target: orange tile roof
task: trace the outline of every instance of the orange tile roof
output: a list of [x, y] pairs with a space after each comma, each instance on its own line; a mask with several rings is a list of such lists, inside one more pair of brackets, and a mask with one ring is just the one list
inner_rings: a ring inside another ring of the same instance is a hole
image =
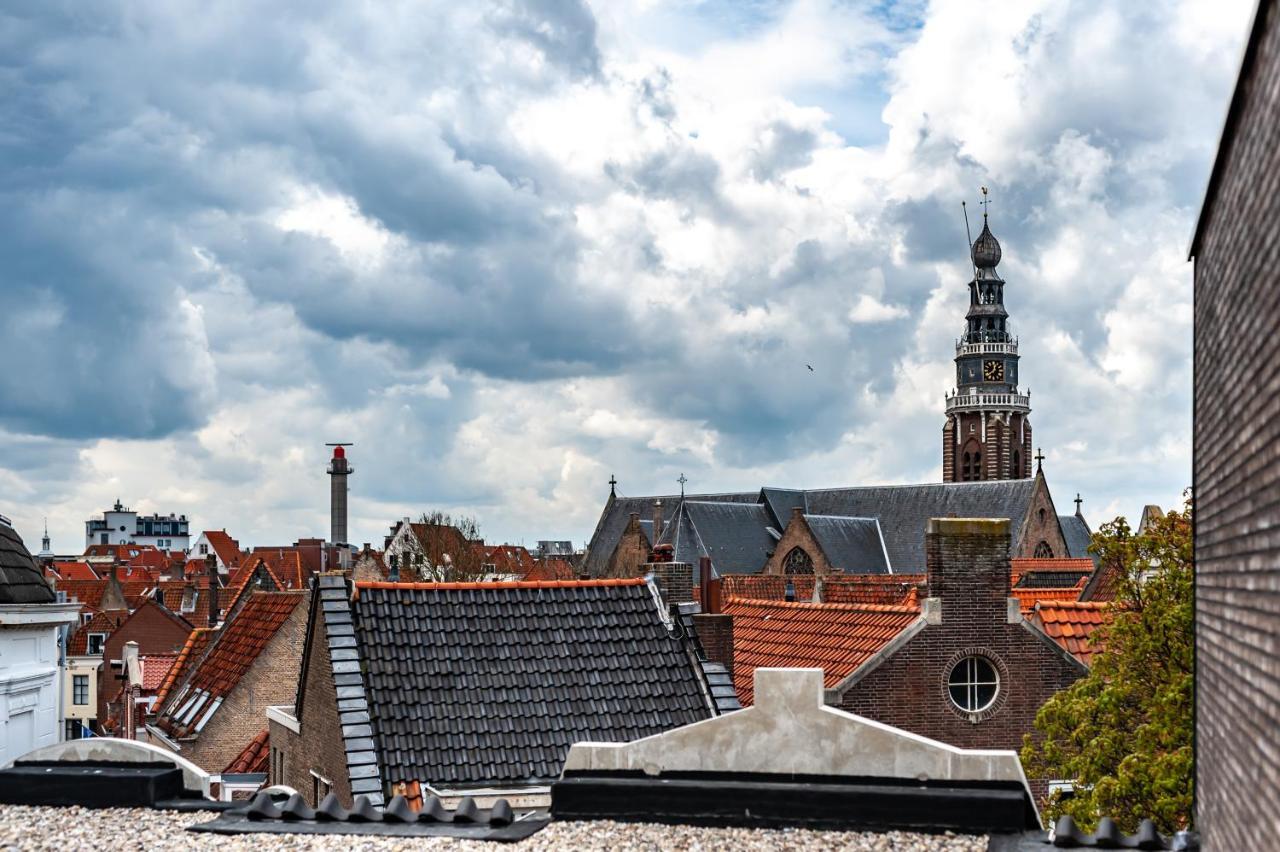
[[752, 702], [755, 667], [818, 667], [824, 670], [826, 687], [833, 687], [919, 617], [918, 610], [903, 606], [860, 604], [803, 603], [729, 598], [722, 611], [733, 616], [735, 688], [744, 707]]
[[823, 578], [821, 598], [823, 602], [838, 603], [859, 603], [903, 605], [919, 608], [918, 600], [926, 584], [926, 574], [903, 574], [899, 575], [842, 575]]
[[550, 557], [535, 562], [533, 566], [524, 573], [521, 579], [525, 581], [539, 581], [572, 580], [576, 576], [571, 561], [562, 558]]
[[213, 698], [224, 696], [232, 690], [293, 612], [304, 596], [299, 592], [266, 592], [258, 591], [253, 593], [232, 620], [223, 626], [215, 642], [193, 673], [189, 682], [192, 687], [206, 691]]
[[69, 637], [66, 652], [68, 656], [85, 656], [88, 652], [88, 633], [103, 633], [108, 637], [128, 618], [128, 613], [121, 611], [96, 612], [89, 621], [79, 626]]
[[1029, 614], [1039, 601], [1073, 602], [1078, 600], [1087, 580], [1083, 578], [1080, 582], [1071, 587], [1047, 588], [1015, 588], [1010, 590], [1011, 595], [1019, 600], [1020, 608], [1024, 615]]
[[228, 569], [239, 565], [243, 557], [238, 541], [234, 539], [224, 530], [206, 530], [203, 534], [219, 559]]
[[142, 669], [142, 691], [151, 692], [158, 690], [164, 681], [177, 659], [177, 655], [143, 655], [138, 658]]
[[1109, 604], [1104, 602], [1073, 602], [1041, 601], [1035, 606], [1031, 619], [1040, 629], [1086, 665], [1091, 665], [1093, 658], [1103, 649], [1090, 641], [1097, 629], [1109, 622], [1111, 617]]
[[165, 677], [158, 690], [155, 706], [160, 709], [174, 687], [181, 682], [184, 676], [193, 666], [199, 662], [211, 639], [216, 632], [214, 628], [201, 627], [193, 629]]
[[269, 730], [263, 728], [227, 766], [223, 771], [224, 774], [259, 773], [268, 772], [269, 741]]
[[[69, 600], [73, 598], [83, 604], [83, 608], [89, 611], [98, 611], [109, 580], [105, 577], [97, 580], [55, 579], [53, 583], [56, 590], [66, 592]], [[121, 585], [126, 604], [131, 607], [136, 607], [147, 597], [154, 586], [154, 582], [148, 579], [123, 581]]]
[[813, 595], [814, 579], [812, 575], [748, 575], [730, 574], [722, 577], [722, 595], [724, 599], [735, 598], [785, 601], [787, 581], [791, 580], [796, 600], [811, 601]]
[[51, 568], [63, 582], [71, 580], [96, 581], [100, 577], [86, 561], [73, 561], [69, 562], [53, 562]]

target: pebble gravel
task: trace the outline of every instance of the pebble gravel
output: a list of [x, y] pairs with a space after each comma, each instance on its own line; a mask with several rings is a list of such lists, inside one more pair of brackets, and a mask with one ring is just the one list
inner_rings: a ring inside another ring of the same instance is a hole
[[186, 826], [216, 818], [213, 812], [184, 813], [138, 809], [91, 810], [80, 808], [0, 806], [0, 850], [195, 850], [212, 849], [269, 852], [276, 850], [447, 850], [475, 852], [541, 852], [545, 850], [619, 850], [623, 852], [731, 850], [805, 852], [809, 850], [851, 850], [855, 852], [985, 852], [988, 838], [963, 835], [926, 835], [902, 832], [874, 833], [718, 828], [603, 822], [558, 822], [517, 844], [499, 844], [441, 838], [370, 838], [339, 835], [317, 836], [268, 834], [224, 836], [185, 832]]

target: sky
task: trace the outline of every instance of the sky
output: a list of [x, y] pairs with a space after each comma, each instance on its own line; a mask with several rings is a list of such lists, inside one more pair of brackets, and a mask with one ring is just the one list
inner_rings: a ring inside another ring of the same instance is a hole
[[616, 475], [621, 495], [695, 492], [940, 481], [942, 410], [968, 297], [963, 201], [974, 207], [986, 185], [1036, 441], [1060, 512], [1079, 491], [1090, 523], [1178, 501], [1190, 478], [1192, 272], [1186, 253], [1250, 23], [1253, 0], [835, 2], [831, 0], [513, 0], [509, 2], [45, 2], [0, 11], [0, 512], [35, 546], [46, 517], [56, 552], [80, 552], [86, 519], [120, 500], [141, 512], [187, 513], [196, 529], [225, 528], [248, 546], [328, 534], [327, 441], [351, 441], [351, 541], [379, 543], [396, 519], [434, 509], [474, 516], [488, 541], [588, 540]]

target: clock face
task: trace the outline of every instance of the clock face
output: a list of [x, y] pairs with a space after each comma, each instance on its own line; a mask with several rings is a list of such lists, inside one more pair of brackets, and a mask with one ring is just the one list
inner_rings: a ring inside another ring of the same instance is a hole
[[985, 360], [983, 367], [983, 376], [985, 381], [992, 382], [1000, 382], [1004, 381], [1004, 365], [1003, 361], [997, 360]]

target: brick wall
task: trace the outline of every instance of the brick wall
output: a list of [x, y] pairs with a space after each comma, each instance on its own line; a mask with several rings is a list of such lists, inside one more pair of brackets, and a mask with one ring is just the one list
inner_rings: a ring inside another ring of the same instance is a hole
[[1024, 558], [1033, 557], [1037, 546], [1042, 541], [1048, 544], [1054, 557], [1067, 557], [1067, 549], [1055, 507], [1044, 478], [1037, 475], [1037, 483], [1028, 506], [1027, 516], [1022, 522], [1021, 532], [1017, 532], [1018, 522], [1015, 518], [1015, 547], [1014, 556]]
[[[813, 563], [814, 576], [818, 576], [833, 573], [844, 573], [831, 565], [804, 518], [802, 509], [796, 508], [792, 512], [782, 536], [761, 572], [765, 575], [785, 575], [785, 560], [795, 547], [800, 547], [808, 554]], [[858, 570], [866, 566], [840, 566], [845, 570]]]
[[[1007, 599], [1009, 584], [1009, 522], [936, 519], [931, 522], [926, 542], [929, 594], [941, 611], [940, 623], [929, 623], [854, 683], [840, 686], [836, 701], [843, 709], [958, 746], [972, 748], [1020, 748], [1023, 735], [1032, 730], [1035, 713], [1050, 696], [1075, 681], [1084, 669], [1044, 635], [1031, 631], [1018, 615], [1016, 623], [1010, 623]], [[947, 690], [948, 674], [958, 661], [973, 654], [990, 660], [999, 673], [1000, 685], [993, 705], [972, 715], [953, 705]]]
[[225, 698], [223, 703], [195, 740], [182, 742], [181, 754], [207, 771], [214, 773], [221, 772], [243, 749], [251, 739], [267, 727], [266, 708], [271, 705], [287, 705], [295, 700], [309, 602], [304, 598], [270, 641], [244, 676]]
[[652, 572], [665, 605], [694, 601], [693, 584], [694, 567], [691, 563], [679, 562], [649, 563], [643, 566], [642, 573]]
[[[963, 481], [963, 452], [982, 452], [982, 478], [988, 480], [1024, 478], [1031, 476], [1031, 426], [1027, 420], [1022, 427], [1022, 447], [1018, 443], [1019, 423], [1022, 416], [1017, 414], [1011, 415], [1009, 426], [991, 416], [987, 418], [986, 438], [983, 442], [982, 414], [978, 412], [960, 414], [960, 441], [957, 447], [954, 417], [949, 417], [943, 427], [943, 482]], [[1019, 450], [1016, 469], [1013, 463], [1014, 450]]]
[[708, 660], [724, 664], [731, 676], [733, 672], [733, 617], [723, 613], [701, 613], [693, 616], [694, 627]]
[[175, 654], [180, 651], [190, 633], [190, 628], [152, 603], [145, 603], [135, 611], [131, 617], [109, 636], [104, 644], [103, 664], [97, 685], [97, 720], [102, 721], [107, 718], [107, 703], [115, 698], [123, 683], [122, 666], [112, 665], [112, 660], [121, 660], [123, 656], [123, 646], [129, 641], [137, 641], [140, 655], [161, 654]]
[[338, 717], [337, 700], [325, 627], [322, 618], [316, 618], [312, 641], [312, 655], [308, 662], [303, 705], [294, 709], [300, 724], [300, 736], [278, 725], [272, 725], [272, 748], [277, 748], [276, 733], [280, 732], [280, 749], [284, 754], [284, 772], [282, 780], [272, 783], [283, 783], [299, 791], [312, 806], [316, 805], [311, 771], [332, 782], [332, 790], [346, 807], [351, 805], [351, 794], [344, 742]]
[[640, 525], [638, 513], [632, 513], [606, 568], [605, 576], [615, 578], [624, 578], [641, 576], [645, 573], [644, 566], [650, 559], [650, 544]]
[[1263, 0], [1210, 189], [1195, 247], [1194, 451], [1197, 681], [1197, 824], [1207, 849], [1258, 849], [1272, 847], [1280, 830], [1280, 676], [1275, 649], [1280, 646], [1280, 369], [1280, 275], [1280, 128], [1276, 105], [1280, 100], [1280, 13], [1275, 2]]

